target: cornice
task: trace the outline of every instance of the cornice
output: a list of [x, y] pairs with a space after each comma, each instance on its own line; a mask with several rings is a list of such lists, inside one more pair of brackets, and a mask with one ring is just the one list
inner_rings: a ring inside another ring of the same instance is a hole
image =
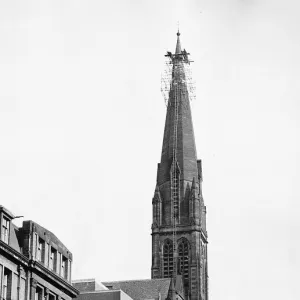
[[4, 242], [0, 240], [0, 249], [4, 251], [7, 254], [13, 259], [26, 266], [28, 266], [29, 260], [29, 259], [18, 251], [13, 248]]
[[[195, 231], [200, 232], [201, 232], [201, 228], [200, 225], [191, 225], [193, 226], [187, 225], [189, 226], [178, 226], [176, 232], [179, 233], [186, 233]], [[166, 227], [164, 226], [165, 227], [160, 227], [153, 229], [152, 234], [169, 234], [173, 232], [173, 227], [171, 226]]]
[[[203, 240], [207, 243], [208, 243], [207, 237], [207, 233], [203, 231], [203, 230], [200, 225], [195, 225], [191, 226], [178, 226], [176, 232], [177, 234], [181, 234], [194, 232], [198, 232], [200, 233]], [[173, 233], [173, 227], [169, 226], [170, 227], [157, 227], [152, 229], [152, 231], [151, 235], [168, 235]]]
[[74, 296], [76, 297], [79, 293], [79, 291], [71, 285], [71, 284], [64, 280], [56, 274], [49, 270], [40, 263], [39, 262], [34, 260], [30, 260], [25, 256], [7, 244], [0, 240], [0, 250], [4, 251], [6, 255], [10, 257], [10, 258], [18, 263], [20, 263], [32, 271], [38, 271], [49, 279], [49, 277], [52, 281], [57, 282], [61, 285], [70, 293]]
[[30, 260], [29, 263], [29, 267], [32, 271], [36, 271], [35, 270], [39, 272], [43, 275], [46, 276], [52, 280], [52, 281], [57, 282], [64, 287], [67, 291], [75, 296], [79, 295], [79, 291], [75, 288], [68, 282], [66, 281], [56, 274], [48, 269], [36, 260]]

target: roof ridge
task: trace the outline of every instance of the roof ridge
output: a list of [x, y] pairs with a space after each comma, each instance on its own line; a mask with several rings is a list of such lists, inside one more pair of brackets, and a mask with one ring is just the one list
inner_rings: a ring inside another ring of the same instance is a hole
[[109, 281], [103, 281], [100, 283], [110, 283], [125, 282], [143, 281], [157, 281], [170, 280], [170, 278], [156, 278], [152, 279], [135, 279], [125, 280]]
[[85, 279], [78, 279], [72, 280], [72, 283], [83, 282], [96, 281], [96, 279], [94, 278], [89, 278]]
[[[104, 290], [88, 291], [80, 291], [80, 294], [95, 294], [105, 292], [116, 292], [121, 291], [121, 289], [117, 289], [111, 290], [107, 289], [109, 290]], [[124, 292], [123, 289], [122, 291]]]

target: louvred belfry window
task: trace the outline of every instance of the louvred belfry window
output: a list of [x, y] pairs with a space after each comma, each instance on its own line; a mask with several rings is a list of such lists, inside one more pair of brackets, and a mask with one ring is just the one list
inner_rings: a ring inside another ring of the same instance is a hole
[[186, 240], [182, 240], [178, 247], [179, 261], [180, 267], [180, 271], [186, 281], [189, 277], [189, 248], [188, 243]]
[[173, 270], [173, 246], [171, 241], [169, 240], [167, 240], [164, 245], [163, 250], [163, 276], [164, 278], [168, 278], [172, 276]]

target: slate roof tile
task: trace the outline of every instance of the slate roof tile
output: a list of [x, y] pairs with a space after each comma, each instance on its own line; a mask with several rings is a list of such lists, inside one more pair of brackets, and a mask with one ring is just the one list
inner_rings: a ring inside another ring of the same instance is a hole
[[130, 296], [134, 300], [159, 299], [163, 300], [167, 298], [169, 288], [171, 279], [167, 278], [159, 279], [137, 280], [121, 281], [109, 282], [102, 282], [105, 286], [111, 289], [115, 290], [120, 289]]

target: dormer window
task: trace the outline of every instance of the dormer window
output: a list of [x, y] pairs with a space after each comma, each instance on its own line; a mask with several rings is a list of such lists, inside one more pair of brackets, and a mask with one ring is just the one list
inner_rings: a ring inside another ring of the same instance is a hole
[[9, 238], [9, 230], [10, 222], [8, 218], [7, 220], [7, 218], [3, 216], [2, 220], [2, 224], [1, 239], [2, 241], [8, 244]]

